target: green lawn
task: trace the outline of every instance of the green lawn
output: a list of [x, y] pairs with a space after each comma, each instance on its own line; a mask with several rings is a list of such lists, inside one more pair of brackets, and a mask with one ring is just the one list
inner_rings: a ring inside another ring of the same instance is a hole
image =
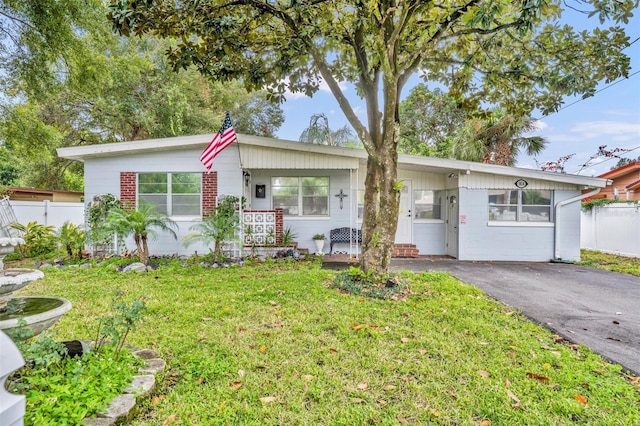
[[585, 250], [581, 250], [581, 263], [590, 266], [611, 271], [625, 273], [637, 276], [640, 276], [640, 259], [620, 256], [595, 251]]
[[19, 293], [59, 296], [72, 300], [74, 307], [57, 326], [58, 339], [93, 339], [96, 327], [95, 318], [106, 313], [115, 290], [124, 290], [127, 299], [143, 296], [149, 309], [145, 322], [132, 335], [129, 342], [139, 347], [157, 349], [169, 365], [154, 396], [145, 401], [132, 425], [386, 425], [409, 424], [478, 425], [640, 425], [640, 389], [638, 382], [587, 349], [558, 342], [551, 333], [444, 273], [406, 274], [412, 292], [407, 301], [383, 301], [342, 294], [328, 286], [334, 273], [321, 269], [318, 263], [282, 263], [219, 269], [171, 265], [149, 273], [120, 273], [110, 268], [47, 270], [44, 278]]

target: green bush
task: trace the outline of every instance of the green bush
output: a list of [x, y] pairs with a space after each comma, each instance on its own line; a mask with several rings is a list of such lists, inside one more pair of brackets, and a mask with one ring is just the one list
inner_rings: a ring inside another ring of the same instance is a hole
[[85, 232], [79, 227], [67, 221], [62, 226], [58, 231], [58, 241], [69, 257], [74, 257], [83, 258], [82, 253], [84, 248], [85, 238]]
[[22, 232], [22, 237], [25, 241], [25, 245], [19, 245], [18, 249], [23, 257], [35, 257], [44, 256], [53, 253], [56, 249], [55, 227], [44, 225], [34, 221], [24, 225], [16, 222], [10, 225], [12, 228]]

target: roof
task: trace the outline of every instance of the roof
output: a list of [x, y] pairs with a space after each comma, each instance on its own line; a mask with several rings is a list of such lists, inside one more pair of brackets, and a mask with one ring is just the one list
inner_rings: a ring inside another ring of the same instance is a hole
[[81, 196], [85, 194], [82, 192], [74, 191], [56, 190], [52, 190], [35, 188], [21, 187], [12, 187], [14, 186], [6, 188], [10, 191], [14, 193], [21, 192], [19, 193], [40, 194], [44, 195], [63, 194], [76, 195]]
[[[398, 161], [401, 168], [411, 170], [441, 173], [468, 173], [475, 172], [506, 176], [517, 176], [522, 178], [537, 179], [579, 185], [587, 187], [605, 187], [608, 183], [607, 179], [566, 174], [530, 169], [431, 157], [399, 154]], [[83, 162], [87, 159], [106, 157], [113, 157], [137, 153], [195, 149], [204, 149], [212, 139], [214, 134], [185, 136], [157, 139], [63, 148], [57, 150], [59, 157]], [[257, 136], [238, 134], [238, 142], [241, 147], [245, 145], [249, 146], [334, 156], [353, 160], [357, 159], [359, 164], [365, 166], [368, 157], [366, 152], [361, 149], [337, 147], [297, 142]]]
[[635, 171], [640, 170], [640, 162], [636, 161], [637, 162], [632, 162], [624, 165], [615, 169], [609, 171], [598, 176], [598, 177], [603, 178], [610, 179], [614, 179], [627, 174]]

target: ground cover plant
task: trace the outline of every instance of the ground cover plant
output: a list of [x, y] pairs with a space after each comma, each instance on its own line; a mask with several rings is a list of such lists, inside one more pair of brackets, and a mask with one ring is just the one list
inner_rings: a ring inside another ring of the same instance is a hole
[[75, 305], [56, 328], [62, 338], [89, 338], [90, 323], [109, 310], [111, 294], [120, 289], [125, 299], [143, 298], [147, 307], [145, 320], [129, 338], [134, 346], [157, 349], [169, 365], [154, 396], [143, 402], [132, 425], [295, 425], [318, 424], [345, 425], [377, 424], [508, 425], [614, 425], [640, 424], [640, 388], [637, 381], [586, 348], [568, 344], [507, 307], [485, 297], [480, 291], [443, 273], [401, 274], [400, 278], [411, 290], [401, 301], [385, 300], [347, 293], [331, 287], [335, 272], [323, 270], [318, 262], [279, 261], [214, 269], [193, 265], [186, 267], [176, 260], [149, 272], [121, 273], [110, 267], [47, 269], [44, 278], [19, 291], [23, 294], [44, 294], [68, 298]]
[[85, 417], [94, 417], [104, 410], [114, 397], [122, 393], [125, 388], [129, 386], [142, 361], [135, 359], [131, 350], [124, 348], [126, 337], [142, 318], [144, 303], [138, 299], [128, 303], [115, 294], [112, 300], [112, 310], [96, 320], [94, 324], [96, 345], [82, 344], [81, 357], [77, 352], [80, 341], [69, 342], [76, 352], [69, 352], [68, 347], [56, 339], [54, 333], [49, 330], [35, 337], [29, 328], [15, 328], [6, 332], [13, 339], [23, 355], [25, 366], [12, 374], [8, 379], [7, 385], [10, 392], [24, 394], [27, 398], [27, 410], [24, 419], [24, 425], [71, 425], [80, 424]]
[[606, 270], [617, 272], [630, 274], [636, 276], [640, 276], [640, 259], [609, 254], [596, 251], [586, 250], [581, 250], [581, 264], [582, 264]]

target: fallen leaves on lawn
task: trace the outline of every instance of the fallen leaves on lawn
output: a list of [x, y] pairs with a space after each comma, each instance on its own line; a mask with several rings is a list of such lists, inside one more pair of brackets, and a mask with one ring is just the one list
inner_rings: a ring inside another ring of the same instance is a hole
[[575, 397], [576, 400], [581, 404], [586, 406], [587, 404], [587, 399], [583, 396], [579, 394], [576, 394]]
[[151, 401], [151, 404], [155, 406], [156, 405], [160, 402], [160, 401], [168, 399], [166, 395], [160, 395], [158, 396], [154, 396]]
[[549, 378], [535, 373], [527, 372], [526, 375], [526, 377], [530, 378], [546, 383], [547, 383], [551, 380]]
[[484, 370], [477, 370], [477, 373], [481, 376], [486, 378], [490, 377], [490, 373]]
[[260, 401], [263, 403], [272, 403], [276, 401], [276, 398], [272, 396], [266, 396], [268, 397], [264, 397], [260, 398]]
[[476, 426], [490, 426], [491, 422], [488, 420], [482, 420], [482, 421], [476, 424]]
[[172, 414], [165, 419], [162, 425], [163, 426], [167, 426], [176, 422], [177, 418], [178, 417], [174, 414]]
[[259, 352], [265, 353], [267, 351], [267, 347], [265, 345], [261, 345], [259, 349], [261, 351]]
[[239, 389], [241, 386], [242, 388], [242, 382], [238, 381], [236, 381], [231, 383], [230, 388], [234, 390]]
[[364, 390], [368, 389], [368, 384], [366, 383], [361, 383], [357, 385], [357, 389], [360, 390]]
[[507, 396], [513, 400], [514, 402], [515, 400], [515, 404], [512, 404], [512, 407], [516, 408], [520, 408], [520, 400], [512, 391], [507, 389]]
[[395, 390], [397, 386], [391, 385], [390, 384], [385, 386], [384, 385], [383, 390], [388, 391]]

